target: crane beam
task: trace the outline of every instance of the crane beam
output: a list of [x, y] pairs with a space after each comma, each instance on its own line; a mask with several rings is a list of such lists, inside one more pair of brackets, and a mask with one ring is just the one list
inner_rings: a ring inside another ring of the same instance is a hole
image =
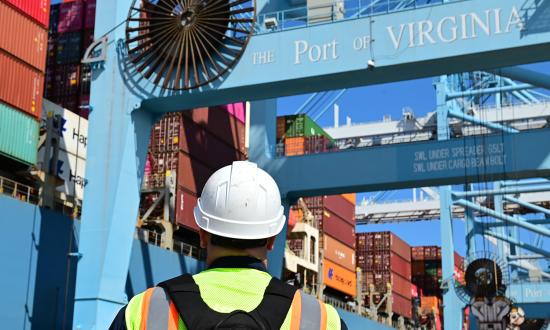
[[[524, 8], [525, 0], [467, 0], [378, 15], [373, 22], [367, 17], [339, 21], [333, 24], [321, 24], [253, 36], [242, 58], [226, 79], [200, 91], [165, 93], [154, 93], [153, 97], [144, 101], [144, 107], [154, 112], [181, 111], [183, 103], [188, 108], [229, 103], [233, 101], [266, 99], [286, 95], [301, 94], [412, 79], [450, 73], [492, 69], [525, 63], [545, 61], [550, 50], [550, 30], [545, 15], [536, 15], [550, 6], [545, 2], [535, 11]], [[368, 60], [375, 60], [375, 67], [368, 67]], [[148, 90], [147, 83], [141, 82], [140, 89]], [[540, 79], [535, 79], [537, 87], [545, 82]], [[531, 29], [532, 26], [546, 26], [546, 29]]]

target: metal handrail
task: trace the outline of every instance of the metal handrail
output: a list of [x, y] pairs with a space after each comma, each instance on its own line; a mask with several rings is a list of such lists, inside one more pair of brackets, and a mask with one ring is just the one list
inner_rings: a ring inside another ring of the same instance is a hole
[[20, 183], [10, 179], [4, 177], [0, 177], [0, 194], [4, 194], [20, 200], [26, 202], [33, 204], [38, 204], [39, 198], [37, 189], [31, 187]]
[[[322, 23], [333, 21], [349, 20], [410, 10], [462, 1], [471, 1], [469, 0], [454, 0], [450, 1], [436, 0], [433, 1], [419, 0], [406, 1], [402, 0], [384, 0], [372, 3], [372, 0], [335, 0], [326, 4], [320, 6], [310, 7], [305, 6], [278, 11], [259, 15], [255, 30], [256, 34], [261, 34], [277, 32], [299, 28], [303, 28]], [[331, 15], [324, 15], [320, 17], [308, 15], [309, 11], [321, 8], [330, 8], [332, 6]], [[264, 27], [265, 20], [273, 18], [277, 20], [278, 25], [270, 29]], [[336, 8], [342, 9], [342, 17], [336, 17]], [[318, 22], [321, 19], [327, 19]]]

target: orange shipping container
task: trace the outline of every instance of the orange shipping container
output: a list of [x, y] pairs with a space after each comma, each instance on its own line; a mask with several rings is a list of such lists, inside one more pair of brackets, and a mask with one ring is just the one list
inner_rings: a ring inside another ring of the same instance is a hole
[[323, 281], [325, 285], [332, 288], [351, 296], [356, 296], [357, 289], [356, 286], [356, 273], [346, 269], [326, 259], [323, 259]]
[[[48, 41], [47, 29], [22, 14], [7, 4], [0, 2], [0, 48], [29, 64], [44, 73], [45, 69], [47, 45]], [[15, 27], [17, 31], [13, 31]]]
[[422, 296], [421, 299], [421, 309], [423, 313], [429, 313], [433, 311], [437, 313], [439, 312], [439, 298], [436, 296]]
[[2, 80], [0, 84], [0, 100], [27, 113], [35, 118], [39, 118], [41, 113], [42, 95], [44, 80], [44, 75], [37, 70], [18, 60], [3, 51], [0, 51], [0, 79]]
[[356, 205], [356, 193], [350, 193], [348, 194], [342, 194], [343, 197], [347, 200], [354, 205]]
[[286, 138], [285, 141], [285, 155], [288, 156], [294, 156], [303, 155], [305, 152], [305, 137], [293, 137], [291, 138]]
[[341, 243], [335, 239], [327, 235], [324, 235], [324, 254], [325, 258], [355, 273], [356, 266], [355, 265], [355, 251], [351, 248]]

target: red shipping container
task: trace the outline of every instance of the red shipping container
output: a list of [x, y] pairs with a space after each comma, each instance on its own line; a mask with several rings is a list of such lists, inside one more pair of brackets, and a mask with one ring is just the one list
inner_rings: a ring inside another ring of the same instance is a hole
[[31, 18], [39, 23], [44, 27], [47, 28], [49, 24], [50, 6], [50, 0], [4, 0], [9, 3]]
[[209, 168], [218, 169], [230, 164], [234, 161], [246, 160], [246, 156], [236, 149], [221, 140], [203, 127], [196, 124], [188, 118], [181, 117], [181, 124], [179, 142], [180, 151], [186, 152], [191, 155], [196, 159], [208, 165]]
[[196, 123], [206, 128], [210, 132], [242, 153], [246, 153], [245, 140], [245, 125], [241, 122], [232, 116], [224, 109], [217, 107], [213, 107], [209, 108], [201, 108], [183, 111], [184, 115], [190, 118]]
[[85, 3], [83, 0], [76, 0], [71, 2], [65, 2], [60, 5], [58, 23], [58, 33], [64, 33], [68, 32], [81, 30], [83, 28]]
[[188, 154], [179, 151], [177, 181], [179, 186], [194, 194], [200, 195], [205, 184], [208, 179], [215, 171], [209, 168], [201, 162], [191, 158]]
[[424, 247], [422, 246], [418, 246], [416, 247], [411, 247], [411, 254], [412, 260], [424, 260]]
[[310, 136], [305, 138], [304, 153], [307, 154], [314, 154], [323, 153], [328, 151], [328, 145], [329, 141], [327, 137], [323, 136]]
[[0, 75], [2, 78], [0, 85], [0, 100], [38, 119], [41, 115], [42, 99], [44, 83], [44, 75], [37, 70], [7, 54], [0, 50]]
[[390, 270], [395, 273], [398, 274], [404, 278], [409, 281], [411, 280], [411, 264], [403, 258], [393, 252], [387, 251], [379, 252], [374, 254], [374, 269], [381, 271], [386, 270]]
[[48, 36], [45, 28], [29, 18], [23, 15], [15, 9], [0, 1], [0, 48], [29, 64], [44, 73], [47, 48]]
[[346, 198], [341, 195], [333, 195], [331, 196], [324, 196], [323, 202], [326, 209], [340, 217], [350, 224], [355, 226], [355, 205], [349, 202]]
[[355, 226], [351, 225], [340, 217], [325, 210], [323, 214], [321, 222], [319, 226], [323, 232], [331, 236], [339, 241], [344, 244], [350, 247], [355, 248]]
[[194, 213], [194, 208], [197, 204], [198, 199], [197, 195], [191, 193], [187, 191], [183, 187], [179, 186], [177, 189], [176, 212], [175, 211], [176, 223], [177, 225], [181, 226], [193, 231], [198, 232], [199, 228], [194, 218], [193, 211]]
[[420, 276], [425, 274], [425, 267], [424, 261], [420, 260], [413, 260], [411, 263], [412, 276]]
[[95, 26], [96, 6], [96, 0], [87, 0], [86, 3], [86, 8], [84, 20], [84, 28], [87, 29], [93, 29]]
[[244, 102], [239, 102], [237, 103], [229, 104], [221, 107], [223, 108], [231, 115], [242, 123], [246, 123], [246, 103]]
[[277, 117], [277, 121], [276, 136], [277, 140], [279, 140], [283, 138], [285, 134], [286, 130], [286, 118], [284, 117]]
[[412, 303], [410, 298], [402, 297], [401, 295], [397, 294], [393, 293], [395, 294], [392, 294], [392, 310], [393, 312], [402, 316], [406, 318], [412, 318]]

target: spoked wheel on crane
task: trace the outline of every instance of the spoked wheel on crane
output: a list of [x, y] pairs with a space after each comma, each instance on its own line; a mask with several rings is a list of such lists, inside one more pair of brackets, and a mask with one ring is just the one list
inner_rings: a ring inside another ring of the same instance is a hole
[[209, 84], [220, 78], [235, 65], [243, 53], [255, 26], [255, 0], [134, 0], [128, 14], [126, 29], [126, 43], [129, 60], [140, 75], [149, 80], [155, 85], [165, 89], [180, 90], [190, 90]]

